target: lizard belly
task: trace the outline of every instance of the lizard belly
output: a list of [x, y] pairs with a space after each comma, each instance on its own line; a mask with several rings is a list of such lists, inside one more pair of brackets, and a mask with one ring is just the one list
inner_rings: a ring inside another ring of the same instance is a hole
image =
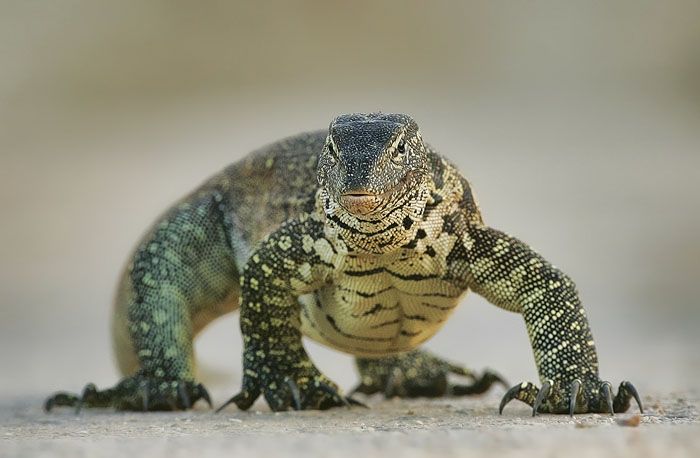
[[415, 348], [435, 334], [451, 314], [466, 291], [444, 280], [437, 278], [401, 280], [386, 274], [375, 276], [370, 282], [361, 278], [330, 285], [314, 293], [299, 297], [301, 308], [301, 328], [303, 333], [314, 340], [339, 350], [359, 356], [370, 357], [408, 351]]

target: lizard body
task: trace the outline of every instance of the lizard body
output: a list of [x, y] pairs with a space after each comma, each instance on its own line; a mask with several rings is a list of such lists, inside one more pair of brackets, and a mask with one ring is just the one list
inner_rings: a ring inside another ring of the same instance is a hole
[[[526, 382], [507, 391], [500, 408], [513, 398], [528, 402], [535, 412], [609, 412], [626, 410], [637, 391], [624, 381], [614, 397], [610, 384], [599, 379], [597, 357], [588, 323], [573, 282], [525, 244], [484, 224], [468, 181], [445, 159], [424, 142], [416, 124], [409, 116], [396, 114], [349, 114], [334, 119], [328, 130], [297, 135], [260, 149], [214, 176], [161, 217], [139, 244], [123, 276], [116, 300], [113, 329], [118, 364], [125, 377], [115, 387], [101, 391], [89, 384], [81, 397], [61, 392], [47, 401], [47, 408], [60, 405], [113, 406], [117, 408], [151, 410], [188, 408], [208, 393], [195, 379], [192, 340], [211, 320], [240, 307], [240, 323], [245, 346], [242, 391], [229, 400], [245, 410], [262, 394], [273, 410], [325, 408], [352, 403], [314, 366], [302, 346], [302, 335], [356, 356], [361, 378], [358, 392], [405, 396], [482, 393], [500, 378], [489, 371], [479, 377], [469, 370], [445, 361], [417, 348], [438, 331], [469, 289], [475, 291], [502, 308], [523, 314], [543, 387]], [[450, 385], [446, 379], [450, 372], [474, 378], [472, 385]]]

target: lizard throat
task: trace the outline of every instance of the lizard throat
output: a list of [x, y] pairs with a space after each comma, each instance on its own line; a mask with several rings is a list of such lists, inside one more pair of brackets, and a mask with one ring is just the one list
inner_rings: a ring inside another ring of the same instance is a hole
[[340, 238], [350, 249], [360, 252], [371, 254], [385, 254], [400, 248], [414, 238], [418, 229], [418, 222], [422, 219], [429, 193], [428, 187], [421, 182], [416, 186], [407, 187], [397, 194], [393, 201], [382, 201], [376, 207], [382, 210], [365, 215], [350, 212], [327, 192], [326, 188], [319, 188], [318, 201], [323, 208], [326, 218], [326, 234], [331, 240]]

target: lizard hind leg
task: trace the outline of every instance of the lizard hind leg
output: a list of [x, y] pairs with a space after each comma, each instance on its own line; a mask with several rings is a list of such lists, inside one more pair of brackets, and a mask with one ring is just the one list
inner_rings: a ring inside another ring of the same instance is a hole
[[161, 220], [139, 245], [125, 274], [116, 302], [114, 336], [117, 359], [125, 377], [111, 388], [99, 390], [92, 384], [87, 385], [80, 396], [64, 392], [55, 394], [46, 401], [44, 409], [49, 410], [56, 406], [93, 407], [110, 407], [120, 410], [175, 410], [190, 409], [200, 398], [211, 404], [207, 390], [195, 380], [193, 341], [194, 335], [207, 319], [215, 317], [237, 292], [238, 276], [222, 214], [214, 195], [197, 196], [178, 205]]
[[[480, 375], [467, 368], [444, 360], [424, 350], [414, 350], [409, 352], [379, 359], [361, 358], [356, 358], [356, 365], [360, 374], [361, 382], [352, 392], [366, 394], [383, 393], [386, 398], [397, 397], [432, 397], [474, 395], [486, 392], [493, 384], [498, 383], [508, 386], [502, 377], [493, 371], [486, 370]], [[451, 374], [471, 379], [471, 383], [461, 384], [450, 383], [449, 378]]]

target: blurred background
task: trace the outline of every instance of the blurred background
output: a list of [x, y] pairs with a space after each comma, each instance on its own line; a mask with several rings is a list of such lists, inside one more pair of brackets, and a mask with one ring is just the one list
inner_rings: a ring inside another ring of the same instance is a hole
[[[54, 1], [0, 0], [0, 391], [7, 395], [42, 396], [58, 389], [80, 390], [88, 380], [105, 387], [116, 382], [109, 332], [111, 302], [117, 276], [135, 242], [161, 211], [210, 175], [259, 146], [301, 131], [324, 128], [335, 114], [356, 111], [407, 112], [420, 122], [425, 139], [454, 161], [472, 182], [487, 222], [525, 240], [575, 279], [587, 309], [600, 355], [602, 376], [615, 383], [630, 378], [644, 394], [691, 389], [700, 375], [700, 280], [700, 1], [372, 1], [334, 2], [314, 0], [271, 2], [213, 1]], [[474, 368], [493, 367], [513, 382], [537, 377], [522, 317], [497, 309], [473, 294], [428, 346], [436, 352]], [[240, 332], [233, 314], [211, 325], [196, 343], [204, 378], [220, 402], [240, 384]], [[347, 388], [356, 382], [350, 357], [312, 345], [311, 351], [320, 368]]]

